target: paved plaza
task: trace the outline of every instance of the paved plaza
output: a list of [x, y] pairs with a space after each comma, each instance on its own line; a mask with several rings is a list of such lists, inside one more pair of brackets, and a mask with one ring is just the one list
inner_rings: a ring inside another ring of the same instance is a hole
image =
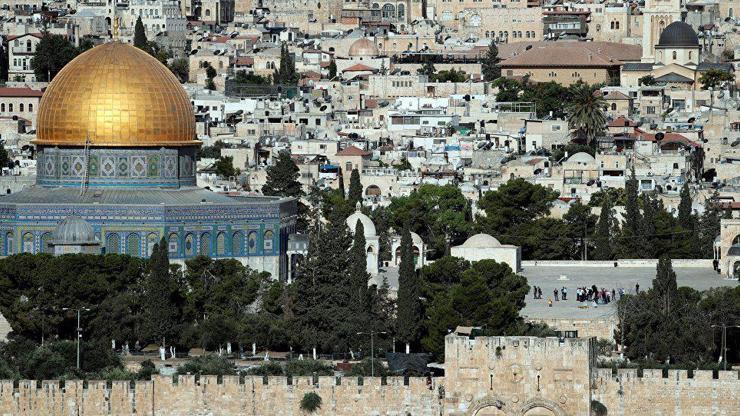
[[[593, 307], [593, 302], [577, 302], [575, 293], [577, 287], [590, 287], [595, 284], [598, 289], [614, 289], [618, 292], [623, 287], [626, 293], [635, 293], [635, 285], [639, 283], [640, 291], [649, 289], [656, 274], [656, 267], [630, 267], [528, 266], [519, 273], [527, 277], [530, 287], [539, 286], [543, 293], [543, 299], [534, 299], [531, 289], [526, 299], [527, 305], [521, 313], [530, 318], [595, 318], [612, 316], [615, 311], [615, 303]], [[721, 286], [737, 286], [739, 281], [725, 279], [710, 268], [674, 268], [679, 286], [687, 286], [700, 290]], [[566, 287], [568, 292], [568, 301], [553, 302], [553, 307], [547, 307], [547, 298], [553, 298], [553, 289]]]

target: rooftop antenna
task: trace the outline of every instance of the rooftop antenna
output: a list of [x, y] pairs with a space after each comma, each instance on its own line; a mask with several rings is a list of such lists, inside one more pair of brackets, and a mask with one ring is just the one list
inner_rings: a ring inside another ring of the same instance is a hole
[[81, 176], [80, 197], [84, 194], [87, 188], [88, 184], [88, 177], [89, 171], [88, 167], [89, 163], [89, 151], [90, 139], [89, 132], [86, 136], [85, 146], [83, 151], [84, 159], [83, 171]]

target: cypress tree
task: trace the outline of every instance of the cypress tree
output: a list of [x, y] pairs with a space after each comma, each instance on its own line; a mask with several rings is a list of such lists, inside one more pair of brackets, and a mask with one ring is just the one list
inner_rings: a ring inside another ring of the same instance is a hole
[[357, 169], [353, 169], [350, 178], [350, 183], [349, 187], [348, 200], [353, 206], [362, 201], [362, 185], [360, 179], [359, 171]]
[[634, 167], [632, 167], [631, 176], [627, 181], [625, 187], [626, 195], [625, 214], [620, 243], [620, 255], [626, 258], [641, 258], [641, 248], [645, 245], [642, 241], [641, 228], [641, 216], [639, 208], [638, 182], [635, 176]]
[[336, 78], [337, 74], [337, 68], [336, 63], [334, 59], [332, 59], [329, 64], [328, 69], [329, 74], [328, 75], [329, 79], [333, 79]]
[[134, 33], [134, 46], [149, 53], [149, 45], [141, 18], [142, 17], [138, 17], [135, 24]]
[[680, 192], [680, 202], [678, 208], [678, 215], [679, 225], [686, 230], [690, 230], [693, 228], [692, 201], [689, 188], [688, 182], [685, 182]]
[[614, 222], [611, 203], [608, 193], [605, 193], [601, 206], [601, 212], [596, 227], [594, 235], [595, 241], [595, 247], [593, 255], [596, 260], [609, 260], [613, 258], [613, 249], [611, 239], [612, 226]]
[[148, 273], [144, 281], [144, 314], [143, 327], [145, 335], [151, 340], [161, 340], [162, 345], [166, 345], [166, 339], [175, 334], [175, 326], [178, 322], [178, 307], [176, 303], [178, 288], [174, 278], [170, 272], [167, 245], [163, 237], [160, 242], [154, 246], [148, 265]]
[[343, 200], [346, 199], [345, 188], [343, 173], [344, 172], [339, 171], [338, 185], [338, 189]]
[[350, 276], [350, 301], [352, 306], [356, 313], [363, 314], [366, 312], [364, 303], [368, 286], [368, 281], [370, 277], [367, 271], [366, 250], [365, 252], [366, 240], [364, 234], [364, 227], [361, 221], [358, 220], [354, 230], [354, 236], [350, 256], [349, 272]]
[[718, 193], [715, 191], [712, 195], [706, 202], [706, 208], [699, 222], [701, 225], [699, 236], [700, 253], [702, 258], [713, 258], [714, 239], [720, 234], [721, 219], [723, 214], [720, 206], [719, 205]]
[[642, 252], [644, 258], [655, 258], [655, 242], [656, 226], [655, 222], [656, 208], [654, 201], [647, 194], [643, 194], [643, 211], [640, 234], [642, 235], [641, 242], [643, 243]]
[[677, 299], [678, 289], [675, 273], [672, 268], [672, 263], [669, 258], [663, 257], [658, 260], [656, 278], [652, 281], [653, 289], [657, 302], [657, 306], [664, 317], [669, 317], [675, 305]]
[[420, 298], [421, 292], [420, 284], [415, 269], [411, 234], [407, 224], [402, 231], [400, 248], [399, 283], [397, 305], [396, 327], [398, 339], [406, 344], [406, 352], [409, 353], [411, 343], [416, 342], [418, 338], [420, 330], [422, 318], [422, 310]]

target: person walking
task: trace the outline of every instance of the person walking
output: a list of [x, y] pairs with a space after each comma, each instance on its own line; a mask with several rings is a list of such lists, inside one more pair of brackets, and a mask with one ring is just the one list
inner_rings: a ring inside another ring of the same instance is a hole
[[567, 300], [567, 288], [563, 287], [562, 287], [561, 292], [562, 297], [561, 295], [563, 301]]
[[555, 301], [558, 301], [558, 289], [554, 289], [553, 292], [554, 297]]
[[639, 294], [639, 283], [636, 283], [635, 288], [635, 293], [638, 294]]

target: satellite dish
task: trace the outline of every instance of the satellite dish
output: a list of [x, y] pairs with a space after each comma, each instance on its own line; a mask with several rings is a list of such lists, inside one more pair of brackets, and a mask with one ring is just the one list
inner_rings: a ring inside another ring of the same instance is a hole
[[655, 138], [658, 142], [659, 141], [663, 140], [665, 136], [663, 132], [659, 132], [655, 134]]

